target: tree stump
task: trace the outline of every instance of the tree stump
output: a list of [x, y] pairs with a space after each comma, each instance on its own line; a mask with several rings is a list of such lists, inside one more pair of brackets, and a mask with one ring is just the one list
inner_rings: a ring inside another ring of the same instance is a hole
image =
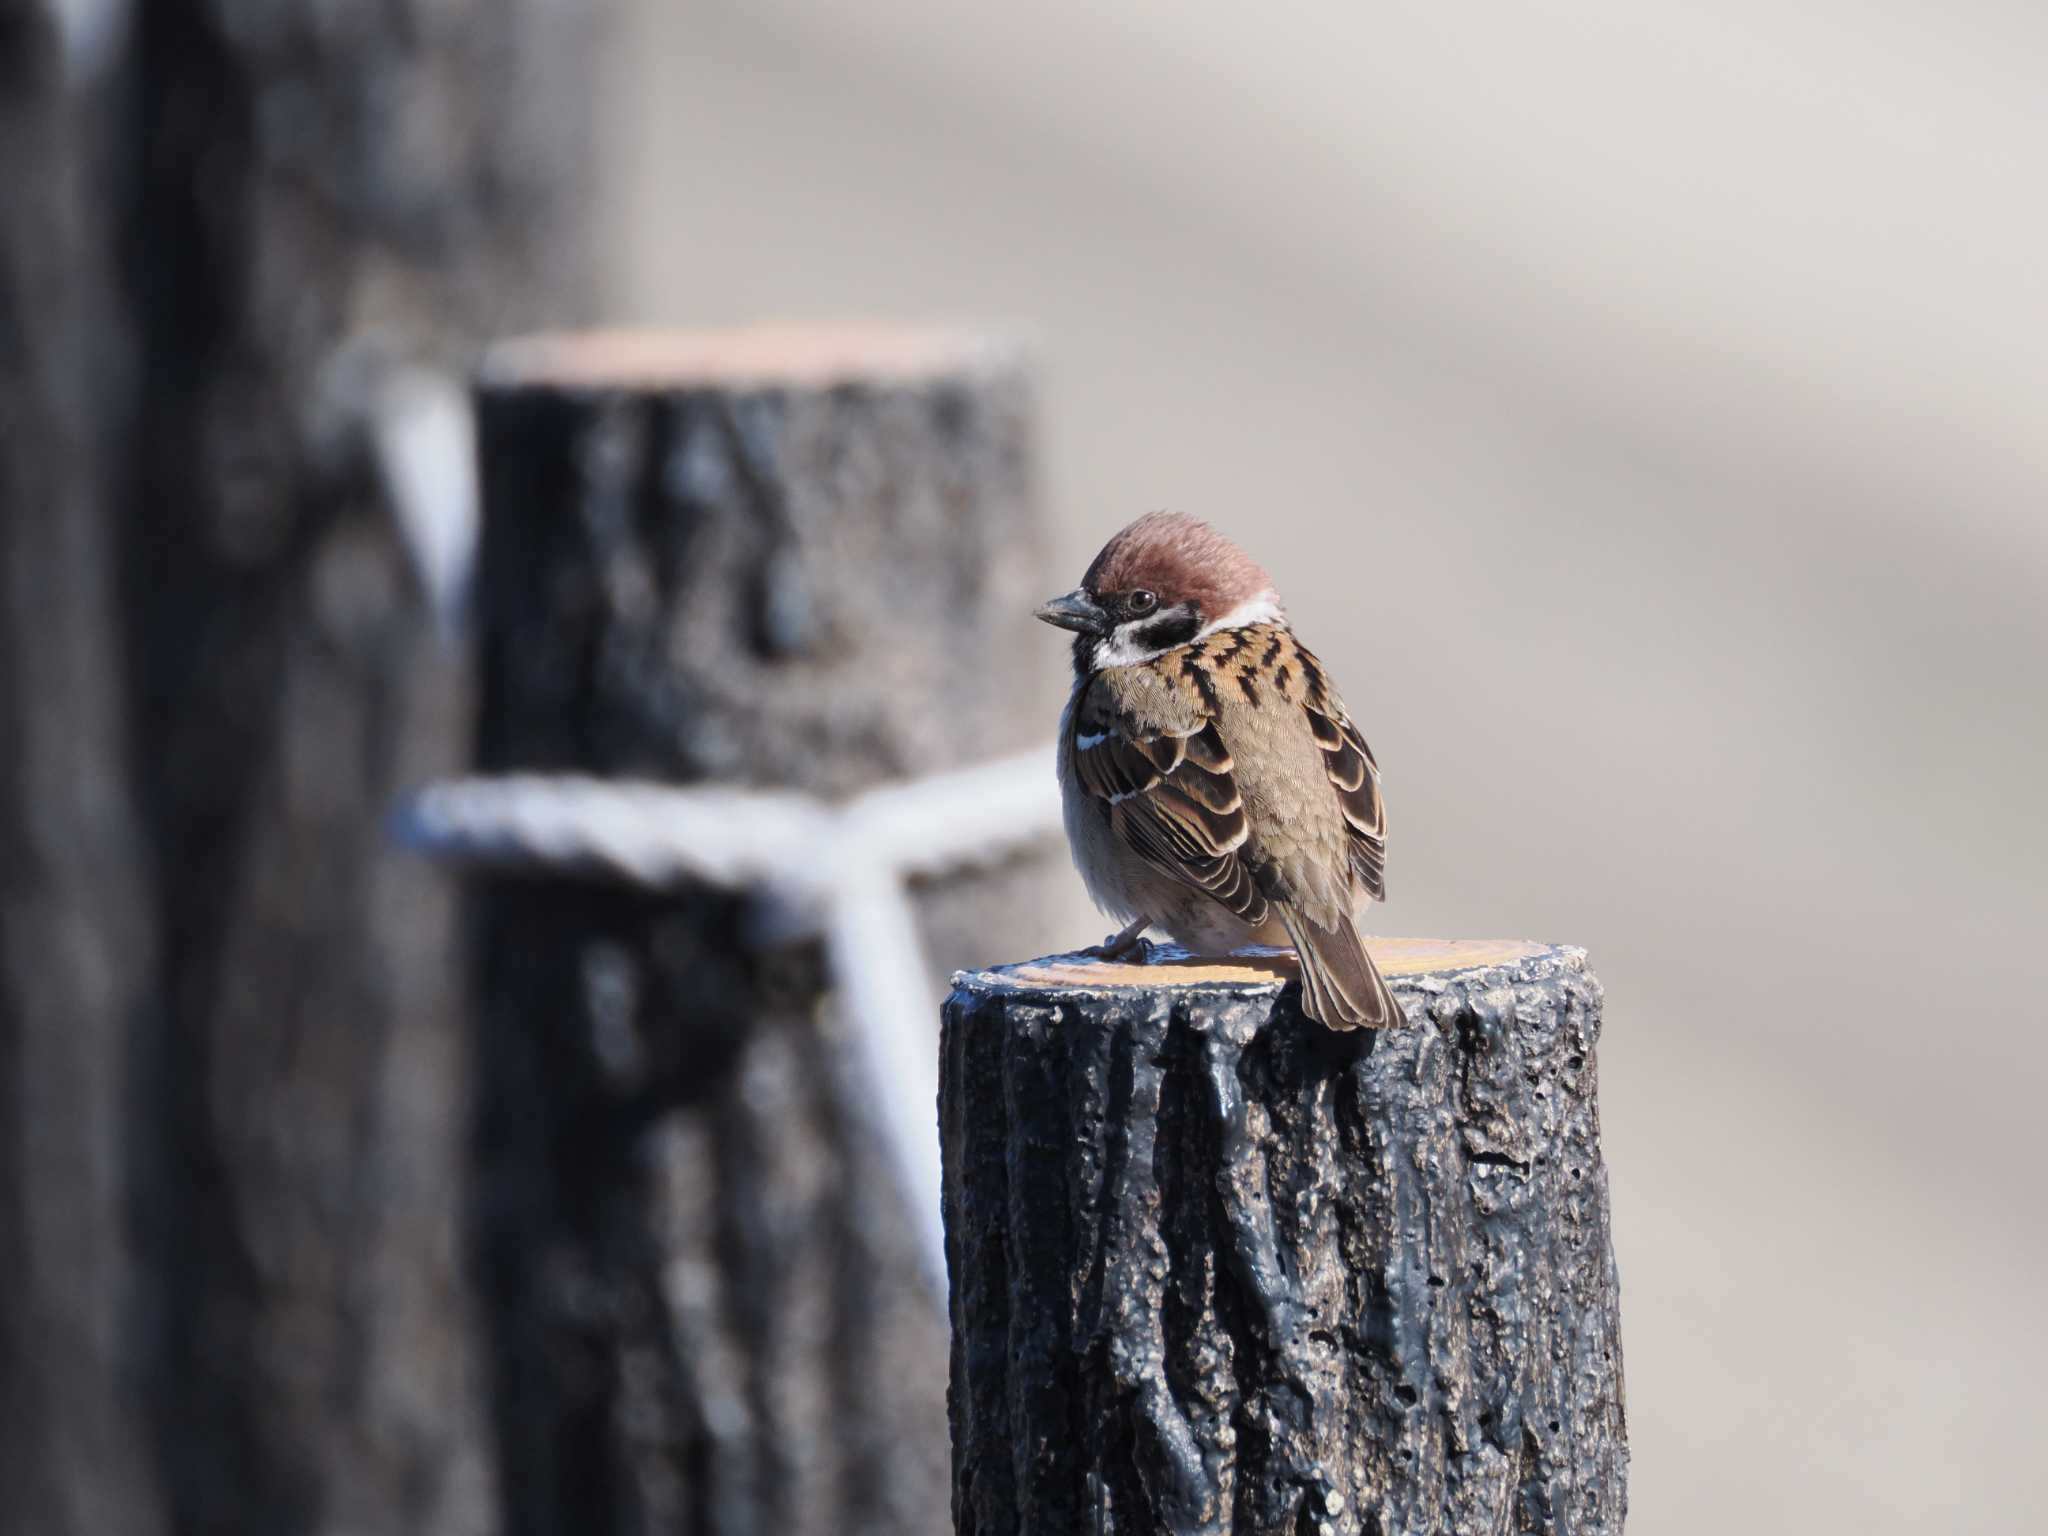
[[1105, 964], [1068, 956], [959, 976], [944, 1012], [942, 1119], [953, 1335], [950, 1407], [958, 1536], [1067, 1532], [1497, 1534], [1620, 1532], [1625, 1512], [1626, 1444], [1618, 1302], [1595, 1090], [1600, 991], [1579, 950], [1516, 942], [1377, 940], [1370, 945], [1412, 1022], [1388, 1033], [1332, 1034], [1300, 1014], [1291, 955], [1248, 952], [1219, 963], [1156, 950], [1150, 964]]
[[[826, 987], [817, 946], [764, 933], [743, 896], [654, 894], [584, 880], [497, 875], [477, 887], [483, 1282], [490, 1294], [508, 1531], [914, 1536], [945, 1531], [944, 1326]], [[1044, 687], [1029, 609], [1044, 584], [1030, 499], [1026, 378], [1012, 352], [973, 338], [893, 330], [759, 330], [695, 335], [585, 335], [508, 343], [487, 362], [479, 402], [484, 475], [480, 767], [792, 788], [834, 796], [1029, 746], [1056, 710], [1018, 704]], [[925, 892], [927, 950], [956, 964], [1029, 909], [1049, 861]]]
[[156, 1026], [156, 931], [148, 893], [149, 850], [128, 770], [116, 572], [119, 515], [105, 469], [126, 451], [117, 423], [125, 351], [109, 195], [96, 172], [116, 136], [109, 104], [77, 80], [54, 6], [0, 5], [0, 381], [0, 1278], [0, 1530], [43, 1536], [154, 1536], [172, 1528], [151, 1442], [149, 1350], [138, 1323], [145, 1295], [130, 1204], [131, 1124], [138, 1097], [134, 1042]]
[[497, 1528], [473, 1310], [460, 1262], [469, 1075], [454, 893], [383, 834], [393, 797], [462, 763], [469, 713], [462, 659], [423, 599], [377, 437], [407, 411], [392, 381], [465, 369], [482, 338], [571, 314], [584, 283], [589, 7], [537, 0], [337, 7], [325, 0], [87, 4], [0, 0], [0, 1530], [13, 1533], [473, 1536]]

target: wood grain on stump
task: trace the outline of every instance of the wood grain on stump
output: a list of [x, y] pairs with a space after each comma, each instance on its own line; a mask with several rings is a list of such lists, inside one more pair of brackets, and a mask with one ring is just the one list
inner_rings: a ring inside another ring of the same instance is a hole
[[1618, 1533], [1625, 1513], [1626, 1447], [1618, 1302], [1595, 1088], [1601, 993], [1579, 950], [1511, 941], [1372, 940], [1372, 949], [1411, 1022], [1393, 1031], [1336, 1035], [1302, 1016], [1291, 954], [1262, 952], [1205, 962], [1158, 950], [1147, 964], [1106, 964], [1071, 955], [960, 976], [945, 1011], [941, 1105], [954, 1334], [950, 1401], [955, 1522], [961, 1536], [1084, 1530], [1159, 1533]]

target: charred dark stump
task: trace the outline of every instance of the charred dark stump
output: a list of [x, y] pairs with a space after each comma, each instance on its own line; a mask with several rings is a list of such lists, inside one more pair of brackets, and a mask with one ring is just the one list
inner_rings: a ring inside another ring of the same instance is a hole
[[1620, 1532], [1625, 1512], [1626, 1441], [1617, 1291], [1595, 1087], [1600, 991], [1577, 950], [1528, 945], [1388, 940], [1373, 945], [1412, 1024], [1383, 1034], [1336, 1035], [1303, 1018], [1281, 962], [1109, 964], [1059, 960], [962, 975], [945, 1010], [942, 1107], [953, 1330], [951, 1417], [955, 1524], [960, 1536], [1069, 1533], [1569, 1533]]
[[[825, 984], [816, 945], [774, 940], [738, 895], [660, 896], [561, 877], [481, 881], [475, 931], [481, 989], [482, 1271], [491, 1313], [509, 1532], [917, 1536], [946, 1530], [945, 1326]], [[1028, 745], [1054, 714], [1028, 641], [1030, 601], [1042, 586], [1029, 493], [1026, 384], [1007, 351], [913, 332], [801, 332], [540, 339], [503, 348], [486, 371], [480, 402], [485, 479], [480, 767], [793, 787], [828, 796], [974, 762]], [[958, 963], [1020, 917], [1043, 866], [960, 880], [926, 897], [932, 955]]]

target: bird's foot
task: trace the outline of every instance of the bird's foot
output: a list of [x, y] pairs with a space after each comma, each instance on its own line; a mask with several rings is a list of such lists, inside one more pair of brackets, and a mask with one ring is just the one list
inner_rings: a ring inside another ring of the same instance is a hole
[[1129, 960], [1135, 958], [1142, 963], [1149, 957], [1152, 946], [1150, 941], [1138, 935], [1127, 939], [1120, 935], [1112, 935], [1102, 943], [1084, 948], [1077, 953], [1087, 958], [1113, 962]]
[[1141, 919], [1105, 939], [1103, 943], [1085, 948], [1079, 952], [1084, 957], [1106, 961], [1123, 961], [1135, 956], [1142, 962], [1149, 958], [1151, 945], [1142, 935], [1150, 920]]

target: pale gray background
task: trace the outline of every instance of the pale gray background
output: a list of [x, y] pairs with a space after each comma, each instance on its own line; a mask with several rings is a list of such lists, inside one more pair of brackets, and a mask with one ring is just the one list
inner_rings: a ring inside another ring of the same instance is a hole
[[[1011, 317], [1042, 344], [1047, 489], [1064, 579], [1129, 515], [1163, 504], [1210, 516], [1265, 559], [1387, 768], [1392, 827], [1387, 932], [1534, 936], [1586, 944], [1610, 995], [1602, 1084], [1623, 1277], [1636, 1531], [1897, 1532], [2020, 1531], [2048, 1507], [2041, 1171], [2044, 684], [2048, 642], [2048, 11], [1990, 0], [1770, 0], [1245, 5], [637, 0], [610, 37], [602, 230], [614, 318], [688, 322], [836, 315]], [[1064, 651], [1046, 634], [1047, 734]], [[1099, 935], [1076, 893], [1067, 942]]]

